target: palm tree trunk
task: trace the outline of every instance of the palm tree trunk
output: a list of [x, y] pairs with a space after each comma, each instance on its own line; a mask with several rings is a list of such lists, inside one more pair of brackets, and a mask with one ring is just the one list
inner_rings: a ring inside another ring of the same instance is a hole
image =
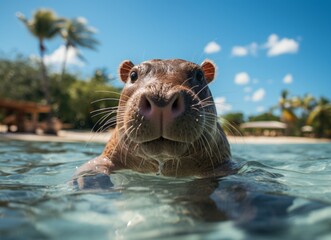
[[[47, 104], [47, 105], [51, 106], [51, 99], [49, 89], [49, 80], [47, 75], [47, 71], [44, 60], [45, 47], [43, 43], [43, 39], [41, 37], [39, 40], [39, 48], [41, 60], [41, 70], [42, 82], [42, 86], [45, 97]], [[57, 134], [53, 121], [52, 122], [53, 114], [52, 109], [51, 109], [47, 116], [45, 133], [55, 135]]]
[[69, 48], [69, 46], [68, 42], [65, 46], [65, 50], [64, 57], [62, 65], [61, 81], [63, 81], [65, 73], [67, 60], [68, 52]]
[[39, 48], [41, 60], [41, 81], [44, 94], [44, 96], [48, 105], [52, 104], [51, 103], [51, 101], [49, 91], [49, 84], [48, 80], [46, 67], [44, 61], [44, 57], [45, 47], [43, 41], [43, 39], [39, 39]]
[[317, 119], [318, 122], [316, 134], [317, 138], [321, 138], [324, 137], [324, 120], [326, 119], [323, 119], [323, 113], [319, 114], [319, 115]]

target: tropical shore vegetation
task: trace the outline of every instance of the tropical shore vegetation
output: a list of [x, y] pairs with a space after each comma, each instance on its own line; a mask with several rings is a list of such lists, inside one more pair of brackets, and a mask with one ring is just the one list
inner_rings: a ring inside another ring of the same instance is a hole
[[[284, 131], [284, 135], [291, 136], [302, 136], [307, 135], [320, 138], [322, 137], [331, 138], [331, 104], [330, 100], [324, 97], [317, 98], [309, 94], [306, 94], [302, 96], [291, 96], [287, 90], [283, 90], [280, 95], [279, 101], [266, 112], [256, 115], [248, 116], [246, 119], [243, 113], [239, 112], [229, 113], [222, 116], [220, 120], [225, 119], [224, 123], [226, 127], [228, 134], [233, 135], [240, 135], [244, 134], [240, 130], [240, 125], [246, 122], [265, 121], [280, 121], [286, 124], [286, 127]], [[279, 114], [273, 113], [275, 112], [279, 112]]]

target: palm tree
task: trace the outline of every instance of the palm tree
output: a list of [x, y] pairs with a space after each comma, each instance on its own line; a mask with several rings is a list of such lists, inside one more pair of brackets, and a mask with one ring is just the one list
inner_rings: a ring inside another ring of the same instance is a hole
[[296, 100], [292, 100], [288, 98], [289, 94], [290, 93], [286, 90], [283, 90], [281, 93], [281, 97], [279, 100], [278, 105], [280, 109], [281, 113], [281, 117], [280, 118], [282, 122], [286, 123], [288, 127], [287, 126], [286, 134], [288, 135], [292, 134], [292, 130], [294, 126], [294, 124], [297, 120], [297, 118], [294, 112], [294, 109], [296, 106], [297, 105]]
[[46, 52], [45, 41], [46, 39], [50, 39], [54, 37], [58, 34], [61, 27], [62, 20], [57, 18], [55, 13], [53, 11], [46, 9], [39, 9], [34, 13], [33, 17], [29, 20], [21, 13], [17, 13], [17, 17], [25, 24], [28, 29], [38, 40], [39, 44], [39, 48], [41, 68], [41, 76], [42, 86], [45, 97], [47, 104], [51, 104], [51, 100], [49, 92], [49, 85], [46, 68], [44, 60], [45, 50]]
[[301, 107], [303, 110], [304, 117], [306, 117], [307, 118], [309, 114], [313, 109], [316, 105], [317, 103], [315, 97], [313, 97], [313, 96], [309, 94], [305, 94], [301, 100]]
[[[80, 17], [79, 18], [71, 19], [67, 19], [61, 30], [61, 35], [65, 42], [65, 52], [62, 67], [62, 80], [65, 73], [68, 52], [70, 47], [71, 48], [75, 48], [82, 47], [94, 50], [96, 49], [95, 47], [99, 42], [92, 35], [96, 32], [94, 28], [87, 25], [87, 21], [84, 18]], [[78, 54], [78, 57], [84, 60], [84, 59], [82, 55]]]
[[316, 136], [318, 137], [322, 137], [329, 136], [330, 132], [329, 133], [327, 132], [331, 130], [331, 104], [328, 99], [321, 97], [317, 103], [317, 104], [310, 113], [307, 120], [307, 124], [315, 126], [314, 127], [316, 132]]
[[307, 125], [307, 120], [310, 113], [316, 105], [317, 103], [315, 97], [314, 97], [310, 94], [305, 94], [304, 96], [299, 98], [300, 99], [299, 103], [299, 107], [302, 109], [300, 121], [301, 129], [306, 125]]

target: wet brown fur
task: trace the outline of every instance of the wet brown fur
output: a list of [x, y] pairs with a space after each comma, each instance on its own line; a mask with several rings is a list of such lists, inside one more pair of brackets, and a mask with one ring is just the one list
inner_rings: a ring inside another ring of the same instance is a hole
[[[231, 155], [229, 145], [225, 135], [219, 123], [214, 102], [207, 84], [213, 80], [215, 73], [215, 66], [209, 61], [205, 61], [201, 66], [184, 60], [176, 59], [173, 60], [151, 60], [135, 66], [129, 61], [124, 61], [121, 65], [119, 71], [120, 77], [126, 84], [121, 94], [117, 115], [117, 124], [112, 136], [100, 157], [96, 158], [93, 163], [86, 164], [77, 172], [100, 172], [108, 174], [115, 170], [129, 169], [143, 173], [155, 173], [159, 171], [159, 165], [163, 164], [161, 175], [178, 177], [189, 176], [210, 176], [226, 170], [225, 166], [229, 161]], [[148, 95], [161, 105], [168, 101], [175, 92], [183, 95], [186, 105], [187, 111], [166, 129], [167, 134], [177, 140], [173, 142], [168, 140], [148, 141], [154, 137], [155, 131], [151, 126], [150, 122], [139, 115], [139, 106], [142, 94]], [[129, 74], [135, 70], [138, 74], [138, 79], [132, 83]], [[199, 71], [203, 73], [203, 79], [198, 82], [197, 75]]]

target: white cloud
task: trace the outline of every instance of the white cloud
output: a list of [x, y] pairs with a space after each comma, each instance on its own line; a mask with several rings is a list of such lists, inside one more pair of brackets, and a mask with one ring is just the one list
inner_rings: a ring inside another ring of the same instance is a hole
[[271, 34], [268, 39], [267, 43], [263, 46], [268, 49], [267, 55], [270, 57], [281, 55], [283, 54], [294, 53], [298, 52], [299, 48], [299, 43], [293, 39], [285, 38], [279, 39], [279, 37], [275, 34]]
[[254, 92], [251, 99], [252, 99], [253, 102], [257, 102], [262, 100], [264, 97], [266, 93], [264, 89], [262, 88], [260, 88]]
[[253, 56], [257, 55], [258, 50], [262, 49], [266, 49], [267, 51], [267, 56], [272, 57], [284, 54], [293, 54], [298, 52], [299, 50], [299, 41], [301, 40], [297, 40], [289, 38], [279, 38], [279, 36], [275, 34], [271, 34], [268, 38], [266, 43], [260, 45], [255, 42], [250, 43], [252, 44], [244, 45], [238, 45], [233, 47], [231, 53], [232, 56], [237, 57], [242, 57], [251, 55]]
[[230, 105], [230, 104], [226, 102], [226, 98], [224, 97], [216, 97], [214, 100], [216, 107], [218, 115], [219, 114], [224, 114], [224, 113], [232, 110], [232, 105]]
[[268, 38], [268, 40], [266, 44], [265, 45], [266, 48], [270, 48], [277, 44], [277, 43], [279, 39], [278, 35], [274, 34], [271, 34]]
[[231, 51], [232, 56], [239, 57], [241, 57], [246, 56], [250, 54], [251, 55], [256, 55], [258, 47], [257, 43], [254, 42], [247, 46], [234, 46], [232, 49], [232, 53]]
[[237, 73], [235, 76], [234, 80], [235, 84], [240, 85], [244, 85], [249, 83], [250, 79], [249, 75], [247, 74], [249, 73], [243, 72], [239, 72], [241, 73]]
[[211, 42], [210, 42], [205, 46], [204, 51], [207, 54], [211, 54], [216, 53], [220, 51], [221, 51], [221, 46], [214, 41], [213, 41]]
[[263, 106], [258, 106], [256, 109], [256, 111], [260, 113], [260, 112], [264, 112], [265, 111], [265, 107]]
[[242, 46], [234, 46], [232, 49], [232, 56], [237, 56], [239, 57], [248, 55], [248, 49]]
[[285, 77], [283, 78], [283, 82], [286, 84], [291, 84], [293, 81], [293, 76], [290, 74], [289, 74], [285, 75]]
[[[52, 54], [48, 55], [45, 56], [45, 64], [48, 65], [49, 65], [57, 69], [59, 69], [63, 62], [65, 54], [65, 47], [66, 46], [62, 45], [60, 47], [55, 50]], [[79, 66], [80, 67], [84, 66], [84, 64], [78, 57], [78, 53], [77, 49], [70, 47], [69, 48], [67, 54], [67, 65]]]

